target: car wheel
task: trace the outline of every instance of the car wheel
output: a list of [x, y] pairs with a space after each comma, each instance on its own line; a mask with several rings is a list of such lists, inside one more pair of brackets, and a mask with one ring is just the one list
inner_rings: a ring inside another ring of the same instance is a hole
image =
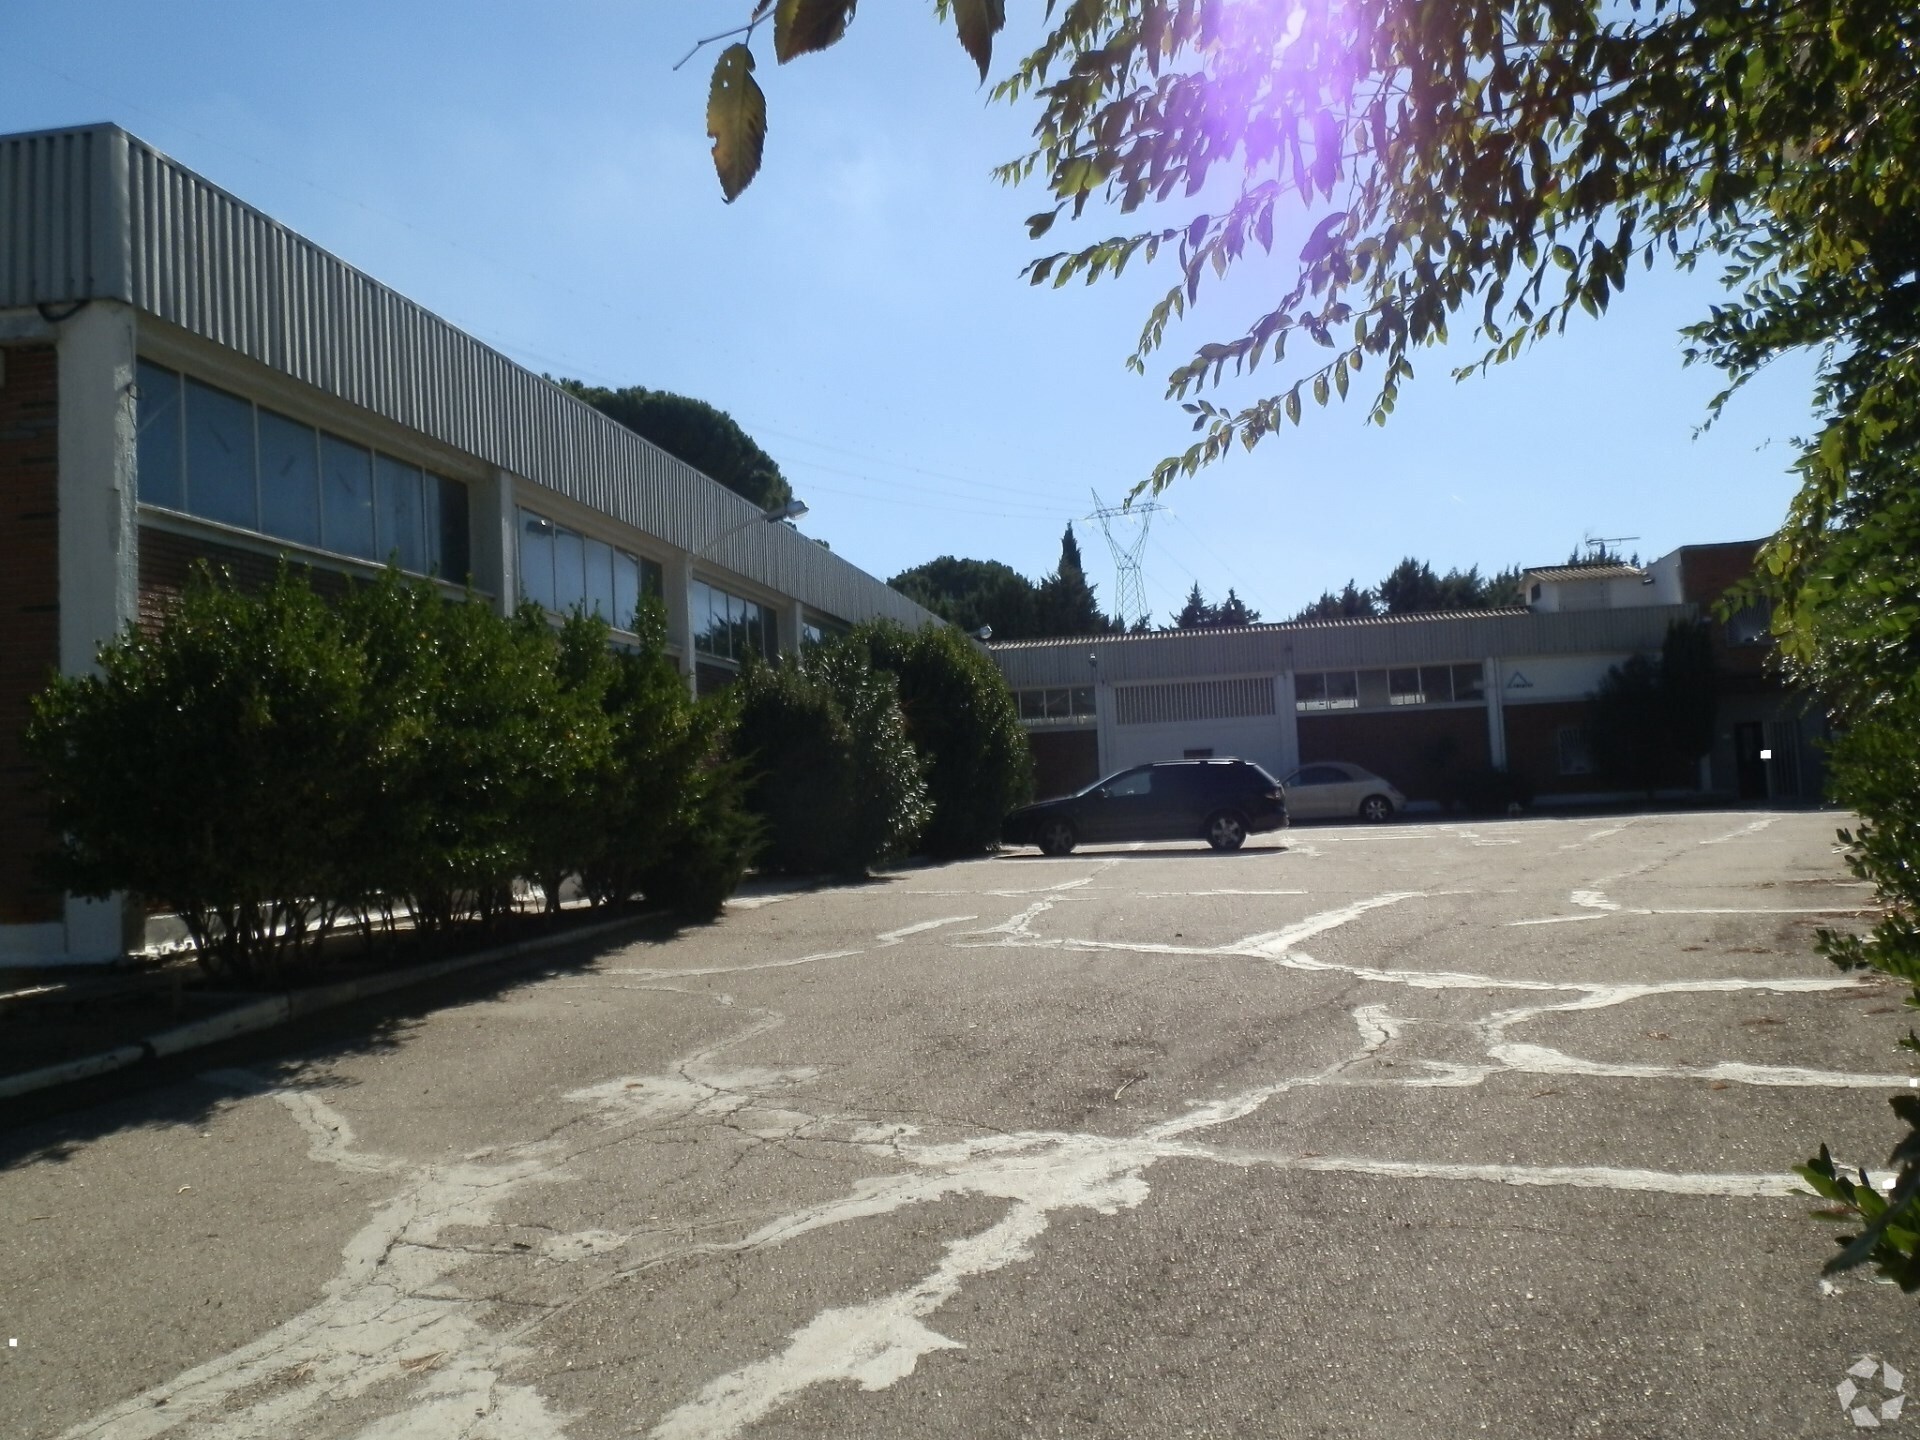
[[1077, 835], [1071, 823], [1065, 820], [1054, 820], [1048, 822], [1041, 828], [1038, 839], [1039, 848], [1046, 854], [1056, 856], [1068, 855], [1077, 845]]
[[1377, 823], [1384, 822], [1392, 818], [1394, 811], [1392, 803], [1387, 797], [1376, 794], [1364, 799], [1359, 808], [1359, 815], [1365, 821]]
[[1227, 811], [1215, 813], [1207, 822], [1206, 834], [1209, 844], [1215, 849], [1221, 851], [1231, 851], [1239, 849], [1244, 843], [1247, 833], [1245, 823], [1237, 813]]

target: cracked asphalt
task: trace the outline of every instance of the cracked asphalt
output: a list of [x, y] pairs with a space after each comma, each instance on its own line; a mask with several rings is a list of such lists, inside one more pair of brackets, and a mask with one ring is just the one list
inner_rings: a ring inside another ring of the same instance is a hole
[[437, 1440], [881, 1436], [1836, 1436], [1902, 1425], [1905, 1372], [1920, 1371], [1916, 1302], [1860, 1274], [1822, 1280], [1831, 1243], [1789, 1169], [1827, 1141], [1844, 1160], [1877, 1166], [1898, 1135], [1884, 1099], [1914, 1081], [1898, 987], [1837, 972], [1811, 950], [1817, 926], [1859, 924], [1871, 894], [1843, 871], [1829, 814], [1737, 812], [1296, 829], [1225, 856], [1186, 846], [1093, 848], [1056, 861], [1025, 852], [739, 903], [716, 925], [560, 949], [539, 966], [468, 978], [225, 1047], [1, 1134], [0, 1436]]

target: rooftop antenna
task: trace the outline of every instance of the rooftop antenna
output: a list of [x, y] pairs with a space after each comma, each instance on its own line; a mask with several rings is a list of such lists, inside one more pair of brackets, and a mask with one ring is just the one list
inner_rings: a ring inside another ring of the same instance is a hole
[[1596, 537], [1589, 534], [1584, 537], [1583, 543], [1589, 551], [1589, 561], [1606, 552], [1608, 547], [1636, 541], [1642, 538], [1638, 536], [1606, 537]]
[[1115, 613], [1125, 628], [1146, 621], [1149, 613], [1145, 590], [1142, 557], [1148, 536], [1152, 515], [1166, 508], [1152, 501], [1136, 505], [1109, 506], [1093, 491], [1095, 509], [1087, 519], [1098, 521], [1109, 546], [1116, 570]]

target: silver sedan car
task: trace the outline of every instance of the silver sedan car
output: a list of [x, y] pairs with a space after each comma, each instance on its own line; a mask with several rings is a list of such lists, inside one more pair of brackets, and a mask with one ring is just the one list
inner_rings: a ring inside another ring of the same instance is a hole
[[1387, 821], [1404, 808], [1407, 798], [1387, 781], [1357, 765], [1346, 762], [1322, 761], [1304, 765], [1284, 778], [1283, 785], [1290, 817], [1296, 820], [1354, 818], [1377, 822]]

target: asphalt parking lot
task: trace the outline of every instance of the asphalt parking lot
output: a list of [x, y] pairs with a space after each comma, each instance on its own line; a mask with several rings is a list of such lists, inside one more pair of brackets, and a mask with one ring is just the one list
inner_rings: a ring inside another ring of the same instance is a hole
[[1811, 951], [1816, 926], [1856, 923], [1869, 898], [1833, 852], [1834, 815], [1750, 812], [1300, 828], [1221, 856], [1198, 846], [1111, 847], [1048, 860], [1030, 851], [737, 905], [719, 925], [560, 954], [537, 971], [343, 1015], [212, 1057], [202, 1071], [4, 1134], [0, 1319], [0, 1435], [546, 1440], [631, 1436], [1839, 1436], [1858, 1431], [1836, 1388], [1868, 1356], [1855, 1399], [1897, 1434], [1906, 1371], [1920, 1372], [1917, 1302], [1860, 1274], [1822, 1280], [1829, 1243], [1788, 1170], [1827, 1141], [1844, 1160], [1878, 1165], [1898, 1134], [1884, 1098], [1913, 1082], [1898, 987], [1838, 972]]

